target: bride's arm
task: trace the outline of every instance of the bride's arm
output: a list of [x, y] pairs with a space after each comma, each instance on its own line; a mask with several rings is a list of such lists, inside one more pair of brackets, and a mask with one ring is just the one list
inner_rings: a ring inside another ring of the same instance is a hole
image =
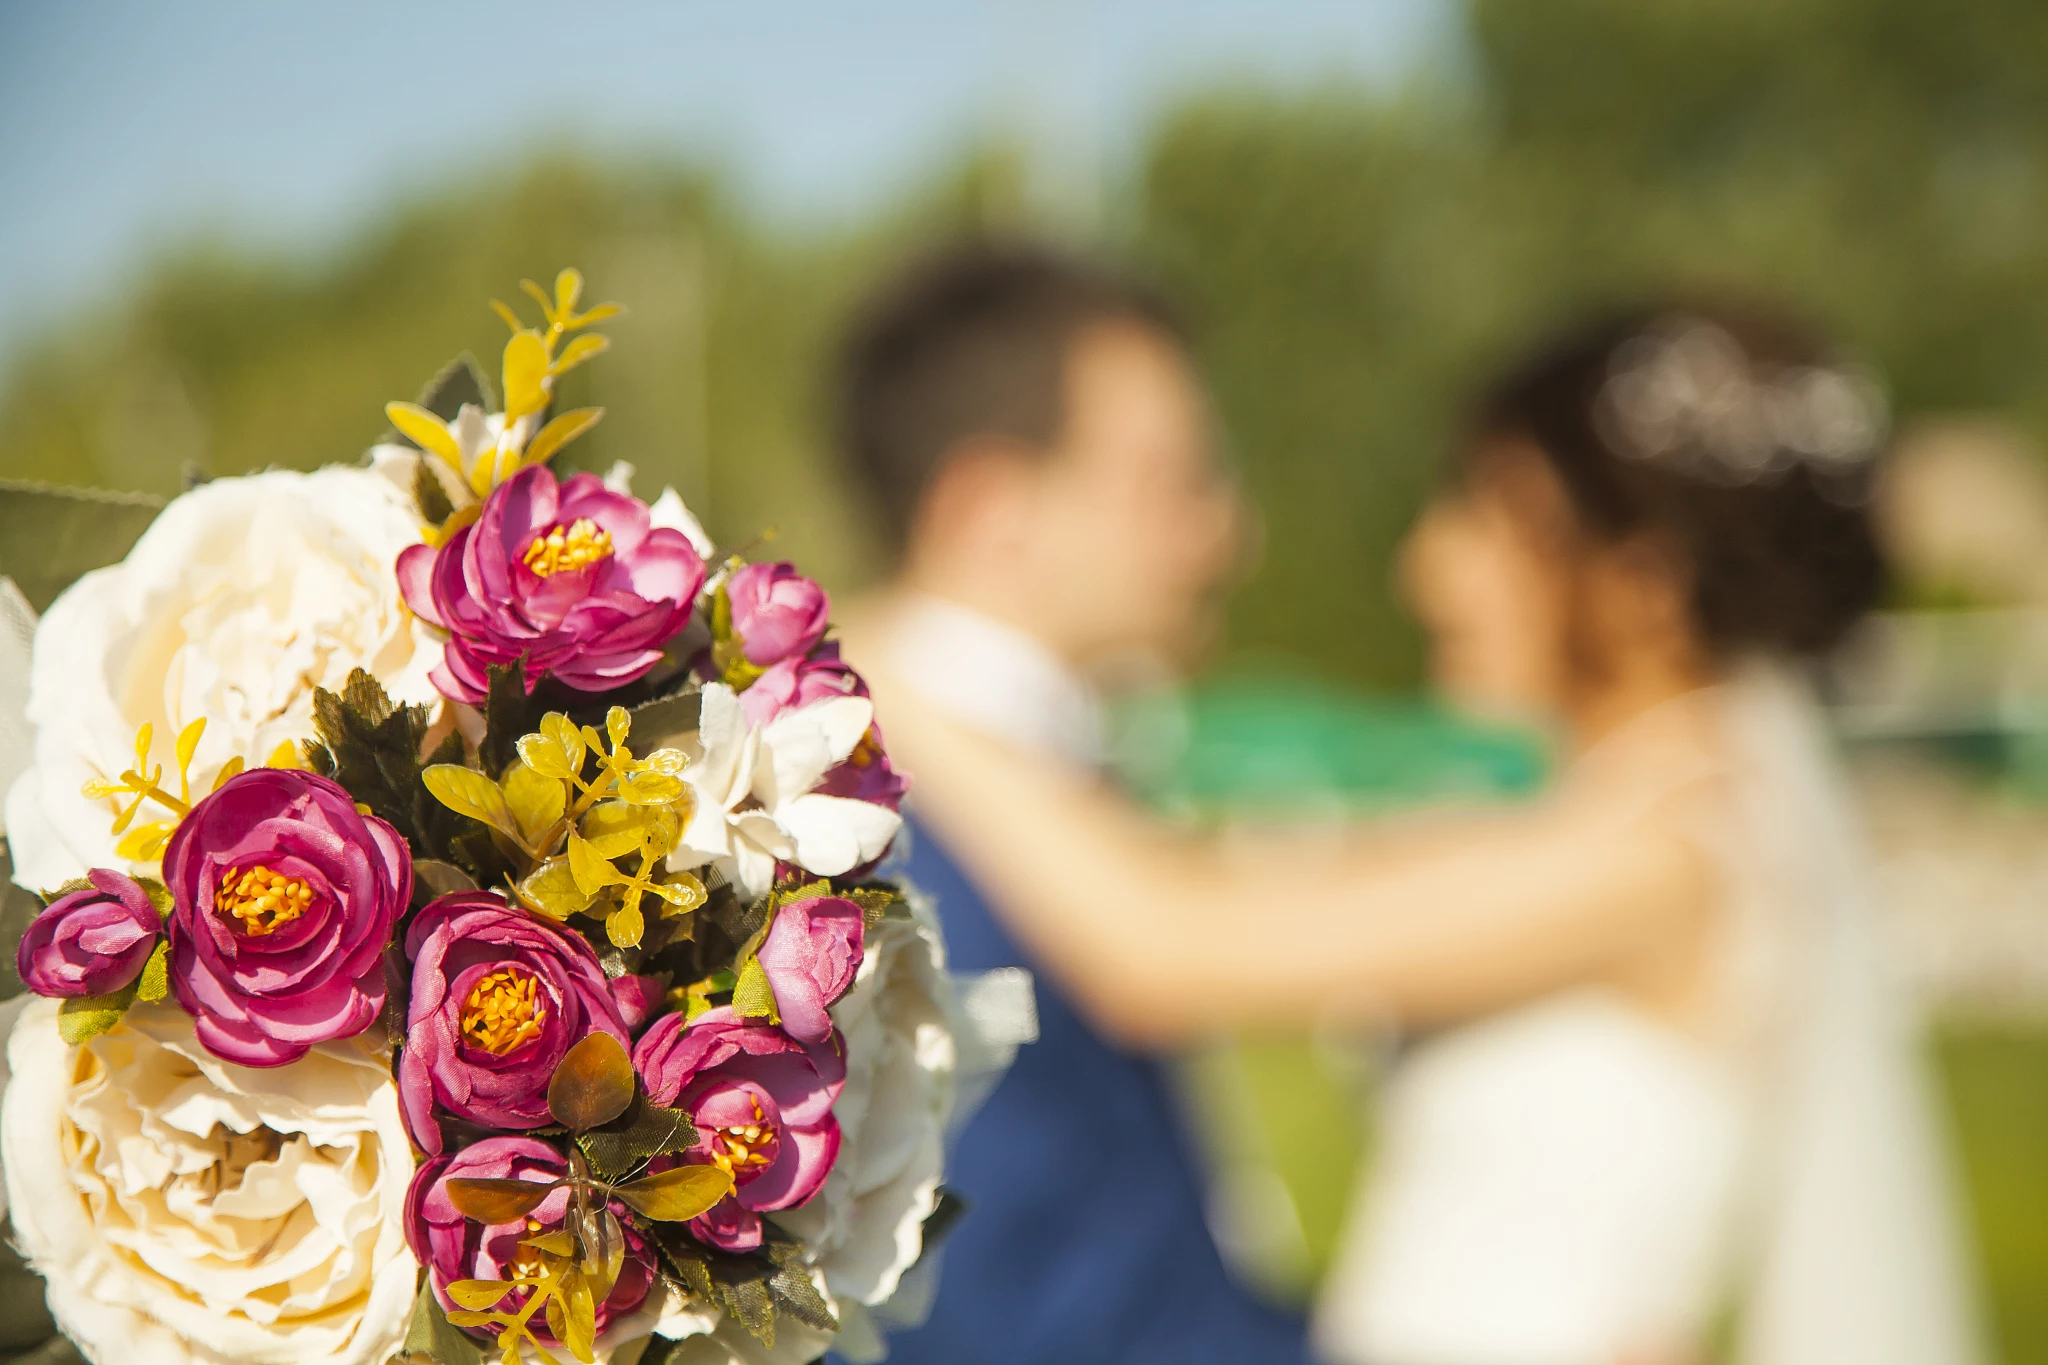
[[1694, 842], [1643, 820], [1636, 808], [1597, 800], [1381, 833], [1334, 849], [1329, 842], [1268, 834], [1199, 838], [1153, 818], [1096, 783], [928, 715], [908, 725], [892, 718], [891, 739], [917, 777], [918, 810], [980, 883], [1013, 932], [1103, 1027], [1133, 1042], [1165, 1043], [1235, 1025], [1289, 1025], [1347, 1019], [1433, 1020], [1471, 1014], [1614, 973], [1698, 919], [1709, 904], [1709, 874]]

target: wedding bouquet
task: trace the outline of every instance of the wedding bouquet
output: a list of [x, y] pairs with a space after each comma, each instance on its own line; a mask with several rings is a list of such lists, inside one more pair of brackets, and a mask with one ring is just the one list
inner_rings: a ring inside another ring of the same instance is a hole
[[84, 576], [38, 624], [29, 683], [34, 762], [8, 796], [7, 828], [17, 879], [47, 901], [21, 941], [17, 967], [35, 999], [13, 1023], [0, 1141], [9, 1214], [61, 1328], [96, 1362], [471, 1361], [790, 1361], [879, 1355], [878, 1323], [945, 1215], [941, 1145], [960, 1081], [999, 1068], [1030, 1029], [1024, 980], [953, 981], [930, 907], [879, 868], [899, 830], [902, 794], [863, 682], [828, 636], [827, 594], [790, 566], [717, 551], [671, 489], [649, 506], [629, 493], [630, 470], [557, 477], [549, 460], [603, 413], [553, 410], [556, 379], [606, 349], [576, 271], [563, 271], [532, 327], [506, 306], [501, 409], [474, 364], [458, 360], [417, 403], [386, 408], [396, 434], [363, 465], [207, 481], [169, 504], [123, 562]]

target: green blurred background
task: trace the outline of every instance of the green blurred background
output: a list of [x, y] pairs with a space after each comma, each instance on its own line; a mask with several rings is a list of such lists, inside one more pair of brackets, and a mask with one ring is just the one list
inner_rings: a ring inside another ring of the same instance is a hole
[[[382, 402], [410, 395], [455, 352], [494, 358], [504, 332], [483, 301], [575, 263], [598, 296], [627, 303], [611, 353], [565, 381], [566, 402], [604, 404], [609, 417], [567, 457], [585, 467], [631, 460], [647, 493], [674, 483], [724, 544], [776, 527], [783, 550], [844, 594], [878, 571], [868, 518], [835, 469], [821, 426], [823, 362], [851, 300], [894, 261], [961, 231], [1044, 232], [1076, 239], [1156, 277], [1190, 312], [1237, 467], [1265, 519], [1265, 555], [1236, 595], [1220, 674], [1189, 700], [1131, 712], [1142, 755], [1134, 779], [1170, 808], [1270, 808], [1274, 793], [1310, 791], [1336, 808], [1529, 787], [1541, 758], [1513, 737], [1478, 734], [1405, 703], [1365, 701], [1419, 685], [1419, 644], [1389, 590], [1389, 556], [1427, 488], [1464, 392], [1542, 326], [1603, 301], [1670, 286], [1769, 292], [1809, 310], [1887, 374], [1900, 416], [1990, 415], [2021, 440], [2048, 440], [2048, 14], [2036, 0], [1469, 0], [1442, 0], [1444, 33], [1394, 79], [1264, 79], [1220, 67], [1149, 115], [1128, 154], [1091, 163], [1083, 206], [1044, 191], [1043, 148], [1000, 127], [937, 152], [923, 173], [851, 210], [794, 215], [763, 210], [717, 155], [540, 140], [530, 155], [402, 188], [335, 241], [253, 248], [231, 229], [166, 238], [135, 271], [15, 345], [0, 375], [0, 479], [112, 491], [72, 520], [47, 520], [0, 496], [0, 564], [40, 606], [77, 571], [119, 554], [187, 476], [355, 459], [383, 430]], [[1991, 1309], [2007, 1362], [2048, 1362], [2048, 1033], [2028, 1010], [1951, 1000], [1937, 1042], [1966, 1153]], [[1197, 1060], [1190, 1091], [1210, 1113], [1282, 1107], [1288, 1120], [1221, 1158], [1228, 1201], [1283, 1202], [1296, 1231], [1252, 1238], [1250, 1260], [1277, 1294], [1302, 1295], [1329, 1253], [1364, 1136], [1371, 1061], [1356, 1045], [1258, 1043]], [[1994, 762], [1967, 779], [2007, 800], [2010, 784]], [[473, 72], [478, 98], [507, 98], [502, 77]], [[468, 79], [453, 53], [433, 79]]]

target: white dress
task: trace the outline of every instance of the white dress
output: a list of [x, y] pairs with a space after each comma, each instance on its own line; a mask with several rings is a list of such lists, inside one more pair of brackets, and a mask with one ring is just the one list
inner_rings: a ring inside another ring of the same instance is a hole
[[1379, 1146], [1315, 1315], [1317, 1349], [1341, 1365], [1647, 1365], [1687, 1361], [1720, 1312], [1738, 1312], [1737, 1358], [1745, 1365], [1968, 1365], [1980, 1358], [1941, 1137], [1914, 1048], [1913, 1025], [1873, 952], [1866, 868], [1816, 707], [1789, 673], [1757, 666], [1712, 694], [1728, 760], [1722, 817], [1700, 837], [1725, 868], [1730, 928], [1719, 975], [1719, 1023], [1705, 1039], [1676, 1031], [1606, 989], [1566, 991], [1444, 1033], [1416, 1047], [1382, 1097]]

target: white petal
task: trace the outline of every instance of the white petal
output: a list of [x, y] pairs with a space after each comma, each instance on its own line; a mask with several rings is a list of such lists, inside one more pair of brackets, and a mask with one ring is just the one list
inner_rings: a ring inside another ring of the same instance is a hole
[[794, 842], [795, 861], [808, 870], [823, 876], [837, 876], [884, 853], [901, 825], [900, 815], [884, 806], [847, 798], [808, 794], [776, 807], [776, 821]]
[[757, 765], [753, 785], [754, 794], [771, 809], [812, 790], [830, 769], [846, 759], [873, 722], [873, 705], [866, 697], [837, 697], [783, 712], [761, 729], [761, 745], [768, 761]]
[[715, 546], [696, 517], [686, 507], [673, 487], [667, 487], [650, 506], [650, 523], [654, 526], [679, 530], [684, 534], [700, 557], [708, 562], [715, 553]]

